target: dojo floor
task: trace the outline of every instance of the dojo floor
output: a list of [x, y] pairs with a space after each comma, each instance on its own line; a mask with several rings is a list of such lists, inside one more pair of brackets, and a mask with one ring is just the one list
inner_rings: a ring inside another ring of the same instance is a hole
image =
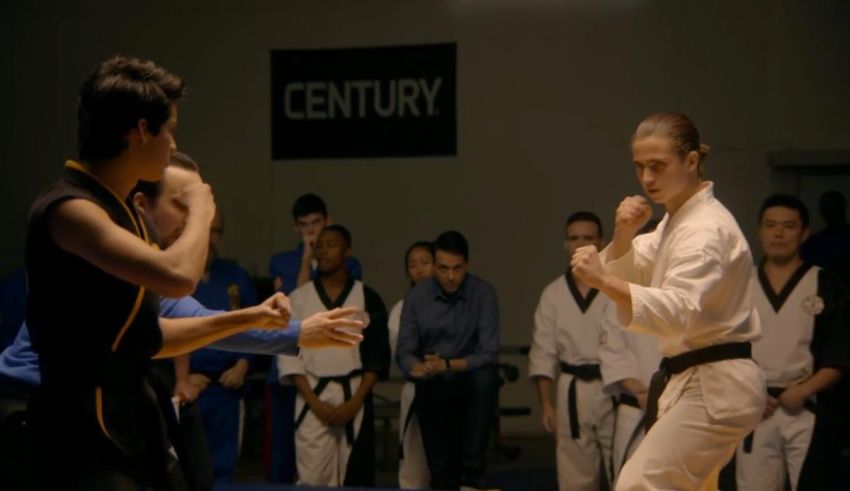
[[[492, 485], [506, 491], [515, 490], [528, 491], [557, 490], [554, 455], [554, 443], [549, 439], [534, 437], [503, 437], [503, 445], [517, 447], [522, 450], [516, 460], [509, 461], [495, 452], [490, 453], [488, 473]], [[319, 490], [331, 488], [311, 488], [283, 485], [265, 484], [260, 455], [253, 455], [249, 452], [242, 455], [235, 481], [231, 484], [215, 486], [214, 491], [286, 491], [299, 489], [315, 489]], [[377, 489], [397, 489], [397, 462], [394, 449], [390, 449], [389, 459], [382, 458], [381, 434], [376, 435], [379, 445], [375, 452], [378, 461], [377, 480]], [[338, 490], [355, 488], [333, 488]]]

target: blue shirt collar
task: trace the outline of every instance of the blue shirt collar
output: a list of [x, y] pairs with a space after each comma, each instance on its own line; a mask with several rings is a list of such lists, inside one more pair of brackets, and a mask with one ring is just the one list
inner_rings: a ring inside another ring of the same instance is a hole
[[466, 300], [468, 297], [468, 289], [469, 279], [471, 275], [467, 272], [466, 276], [456, 292], [452, 294], [447, 294], [441, 287], [438, 281], [434, 278], [431, 279], [432, 283], [432, 287], [435, 299], [444, 301], [450, 303], [459, 300]]

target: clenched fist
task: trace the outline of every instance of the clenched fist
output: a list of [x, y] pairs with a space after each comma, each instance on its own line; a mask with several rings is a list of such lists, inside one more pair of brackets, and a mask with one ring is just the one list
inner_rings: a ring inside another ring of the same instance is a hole
[[583, 246], [576, 250], [571, 259], [572, 274], [576, 279], [592, 288], [600, 289], [603, 283], [603, 278], [605, 273], [595, 246]]
[[181, 204], [193, 214], [204, 213], [211, 223], [215, 215], [216, 206], [211, 188], [209, 184], [201, 182], [186, 185], [178, 199]]
[[258, 306], [247, 308], [256, 318], [252, 324], [257, 327], [270, 328], [275, 328], [286, 327], [291, 317], [291, 308], [289, 300], [283, 293], [277, 292], [271, 296]]
[[618, 232], [626, 232], [633, 236], [644, 226], [648, 223], [652, 216], [652, 210], [650, 204], [646, 198], [642, 196], [636, 195], [624, 198], [616, 210], [615, 222]]

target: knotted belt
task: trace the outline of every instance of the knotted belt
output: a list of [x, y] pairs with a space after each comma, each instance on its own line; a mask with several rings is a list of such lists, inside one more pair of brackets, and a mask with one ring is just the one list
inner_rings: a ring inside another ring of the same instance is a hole
[[744, 358], [751, 358], [751, 342], [736, 342], [710, 346], [690, 351], [671, 357], [665, 357], [661, 360], [659, 368], [652, 376], [648, 393], [645, 424], [647, 433], [657, 420], [658, 408], [658, 401], [672, 375], [680, 373], [694, 366], [725, 360]]
[[600, 365], [594, 364], [573, 365], [565, 362], [560, 362], [561, 373], [573, 375], [568, 391], [568, 407], [571, 436], [572, 439], [578, 439], [580, 435], [579, 428], [576, 391], [576, 380], [589, 381], [601, 379], [601, 374]]
[[[357, 369], [344, 376], [326, 377], [319, 378], [317, 384], [313, 389], [314, 394], [318, 397], [332, 381], [342, 386], [344, 401], [349, 401], [352, 397], [352, 393], [350, 383], [351, 378], [361, 375], [363, 370]], [[345, 426], [346, 438], [348, 444], [353, 445], [355, 438], [354, 423], [355, 417], [350, 420]], [[295, 425], [296, 431], [303, 421], [310, 410], [309, 405], [305, 403], [296, 420]]]

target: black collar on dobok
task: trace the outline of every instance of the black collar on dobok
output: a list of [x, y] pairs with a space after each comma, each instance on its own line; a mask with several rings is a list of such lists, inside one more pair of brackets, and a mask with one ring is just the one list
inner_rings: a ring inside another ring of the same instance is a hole
[[566, 271], [565, 276], [569, 291], [582, 312], [583, 313], [587, 312], [599, 292], [597, 289], [591, 288], [586, 297], [582, 296], [577, 283], [574, 278], [570, 270]]
[[680, 373], [692, 367], [703, 364], [726, 360], [744, 358], [751, 358], [752, 346], [750, 342], [737, 342], [715, 345], [690, 351], [671, 357], [664, 357], [660, 363], [659, 370], [654, 373], [651, 379], [647, 401], [646, 418], [645, 422], [647, 433], [657, 419], [658, 407], [658, 400], [672, 375]]
[[343, 306], [354, 286], [356, 280], [349, 274], [345, 284], [336, 300], [330, 299], [319, 276], [314, 279], [314, 285], [320, 299], [327, 310], [332, 310]]
[[761, 286], [764, 292], [775, 312], [779, 311], [803, 277], [812, 267], [812, 265], [804, 262], [797, 269], [778, 293], [774, 291], [766, 274], [764, 266], [766, 261], [762, 261], [758, 267], [758, 278]]

